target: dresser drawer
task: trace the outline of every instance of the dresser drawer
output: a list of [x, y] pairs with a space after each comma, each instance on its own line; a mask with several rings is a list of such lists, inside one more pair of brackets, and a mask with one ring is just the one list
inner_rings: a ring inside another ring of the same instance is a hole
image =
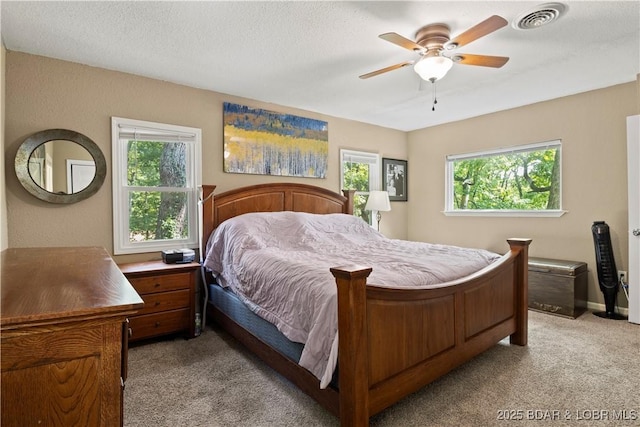
[[141, 339], [182, 331], [190, 328], [190, 308], [168, 311], [160, 313], [130, 317], [130, 322], [131, 334], [130, 341], [135, 341]]
[[161, 293], [153, 293], [141, 295], [144, 302], [144, 308], [135, 315], [143, 315], [172, 310], [190, 307], [190, 290], [186, 289], [184, 290], [172, 291]]
[[183, 289], [189, 289], [191, 286], [191, 274], [187, 272], [183, 273], [180, 273], [157, 275], [142, 277], [128, 277], [128, 279], [139, 294], [143, 294]]

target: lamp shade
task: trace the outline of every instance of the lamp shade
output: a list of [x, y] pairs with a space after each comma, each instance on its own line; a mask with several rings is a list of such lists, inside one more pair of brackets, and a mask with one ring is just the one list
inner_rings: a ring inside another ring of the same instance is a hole
[[383, 191], [373, 190], [375, 191], [370, 191], [369, 196], [364, 210], [375, 211], [391, 211], [389, 196], [387, 191]]
[[451, 68], [454, 62], [449, 58], [442, 56], [425, 56], [417, 62], [414, 67], [414, 71], [424, 80], [433, 81], [443, 78]]

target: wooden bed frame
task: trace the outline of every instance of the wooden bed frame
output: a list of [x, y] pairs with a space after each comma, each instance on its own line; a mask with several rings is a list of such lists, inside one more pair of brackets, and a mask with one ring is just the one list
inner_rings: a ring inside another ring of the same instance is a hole
[[[366, 426], [370, 417], [486, 350], [509, 335], [511, 344], [527, 345], [528, 300], [527, 286], [529, 239], [509, 239], [510, 250], [498, 261], [466, 278], [419, 290], [395, 289], [367, 286], [366, 279], [372, 270], [370, 266], [345, 265], [331, 269], [337, 284], [339, 343], [339, 392], [331, 387], [320, 389], [317, 378], [241, 327], [209, 302], [206, 313], [243, 344], [339, 418], [342, 426]], [[285, 210], [315, 213], [353, 213], [353, 191], [343, 191], [344, 195], [306, 184], [280, 183], [255, 185], [228, 191], [212, 197], [215, 186], [203, 185], [203, 239], [207, 239], [218, 224], [231, 217], [250, 212], [281, 211]]]

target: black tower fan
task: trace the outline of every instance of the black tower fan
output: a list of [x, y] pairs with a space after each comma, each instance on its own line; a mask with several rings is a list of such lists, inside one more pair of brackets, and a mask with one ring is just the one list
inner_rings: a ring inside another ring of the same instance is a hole
[[604, 221], [595, 221], [591, 228], [593, 236], [596, 255], [598, 282], [600, 289], [603, 293], [605, 302], [605, 312], [593, 313], [600, 317], [619, 320], [627, 318], [615, 312], [616, 299], [619, 287], [617, 272], [611, 243], [609, 227]]

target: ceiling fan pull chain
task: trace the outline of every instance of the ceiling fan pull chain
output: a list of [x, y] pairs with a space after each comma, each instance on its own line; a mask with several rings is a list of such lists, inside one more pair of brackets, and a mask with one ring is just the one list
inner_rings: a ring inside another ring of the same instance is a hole
[[430, 79], [432, 84], [433, 92], [433, 98], [432, 111], [435, 111], [435, 106], [437, 103], [437, 94], [436, 83], [436, 79]]

